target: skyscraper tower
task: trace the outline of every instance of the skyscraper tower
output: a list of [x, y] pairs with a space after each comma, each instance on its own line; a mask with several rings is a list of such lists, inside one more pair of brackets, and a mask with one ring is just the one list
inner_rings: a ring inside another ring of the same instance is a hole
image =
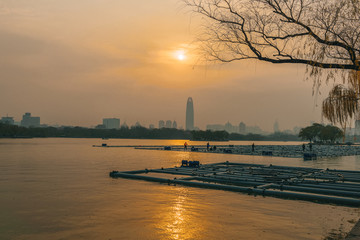
[[187, 101], [186, 114], [186, 130], [194, 130], [194, 112], [193, 101], [191, 97], [189, 97]]
[[276, 120], [273, 127], [274, 129], [275, 134], [276, 132], [280, 132], [279, 125], [278, 121]]
[[174, 119], [172, 127], [173, 128], [177, 129], [177, 123]]

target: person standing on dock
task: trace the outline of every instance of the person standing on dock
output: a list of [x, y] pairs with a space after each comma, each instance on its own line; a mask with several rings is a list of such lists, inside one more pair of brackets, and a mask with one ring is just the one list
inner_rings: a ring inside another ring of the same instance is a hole
[[185, 142], [184, 145], [184, 151], [188, 150], [187, 149], [187, 142]]
[[210, 145], [208, 141], [207, 146], [207, 151], [209, 151], [209, 150]]
[[254, 142], [252, 145], [252, 152], [254, 152], [255, 148]]

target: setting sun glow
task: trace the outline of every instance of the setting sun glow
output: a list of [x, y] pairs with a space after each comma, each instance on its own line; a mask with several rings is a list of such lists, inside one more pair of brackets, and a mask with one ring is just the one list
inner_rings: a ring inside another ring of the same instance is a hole
[[175, 56], [177, 60], [182, 61], [186, 59], [185, 51], [183, 50], [178, 50], [177, 52], [176, 50]]

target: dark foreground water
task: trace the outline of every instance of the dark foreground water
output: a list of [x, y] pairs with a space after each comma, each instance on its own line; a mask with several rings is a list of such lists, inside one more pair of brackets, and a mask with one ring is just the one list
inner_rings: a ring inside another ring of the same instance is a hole
[[[336, 234], [348, 232], [360, 216], [359, 209], [258, 196], [256, 197], [238, 193], [178, 186], [170, 186], [157, 183], [123, 179], [112, 179], [108, 175], [111, 170], [135, 170], [149, 168], [172, 167], [179, 164], [182, 159], [198, 160], [202, 163], [226, 161], [252, 163], [261, 163], [283, 165], [360, 170], [360, 157], [344, 157], [305, 162], [300, 159], [199, 153], [140, 150], [129, 148], [95, 148], [91, 145], [106, 142], [110, 145], [160, 145], [183, 144], [183, 140], [114, 140], [86, 139], [0, 139], [0, 239], [178, 239], [321, 239]], [[250, 144], [245, 142], [230, 142], [230, 144]]]

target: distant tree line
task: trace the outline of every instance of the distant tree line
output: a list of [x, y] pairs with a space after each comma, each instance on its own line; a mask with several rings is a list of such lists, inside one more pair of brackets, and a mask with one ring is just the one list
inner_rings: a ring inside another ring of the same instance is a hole
[[344, 137], [344, 132], [339, 128], [335, 126], [329, 125], [325, 125], [327, 126], [317, 123], [315, 123], [312, 125], [301, 129], [299, 133], [299, 137], [304, 140], [308, 140], [311, 142], [333, 143], [337, 140], [343, 137]]
[[79, 127], [66, 127], [56, 128], [52, 127], [36, 128], [28, 128], [0, 123], [0, 137], [5, 138], [19, 138], [42, 137], [58, 137], [81, 138], [123, 138], [146, 139], [182, 139], [222, 141], [228, 140], [228, 133], [224, 132], [192, 131], [188, 131], [171, 128], [151, 129], [139, 126], [135, 126], [130, 128], [110, 129], [98, 129]]
[[0, 123], [0, 137], [20, 138], [23, 137], [58, 137], [81, 138], [124, 138], [147, 139], [190, 139], [191, 135], [191, 132], [182, 130], [166, 128], [160, 129], [150, 129], [139, 126], [129, 128], [111, 129], [97, 129], [81, 127], [65, 127], [57, 128], [53, 127], [33, 128], [29, 128], [6, 124]]
[[5, 138], [20, 138], [43, 137], [56, 137], [79, 138], [122, 138], [145, 139], [187, 139], [201, 141], [221, 141], [236, 140], [243, 141], [241, 140], [256, 141], [297, 141], [301, 139], [298, 136], [284, 133], [275, 133], [270, 135], [248, 134], [244, 135], [235, 133], [230, 134], [225, 131], [212, 131], [208, 130], [204, 131], [199, 130], [195, 131], [189, 131], [171, 128], [151, 129], [139, 126], [135, 126], [130, 128], [110, 129], [98, 129], [79, 127], [65, 127], [57, 128], [53, 127], [33, 128], [28, 128], [0, 123], [0, 137]]

